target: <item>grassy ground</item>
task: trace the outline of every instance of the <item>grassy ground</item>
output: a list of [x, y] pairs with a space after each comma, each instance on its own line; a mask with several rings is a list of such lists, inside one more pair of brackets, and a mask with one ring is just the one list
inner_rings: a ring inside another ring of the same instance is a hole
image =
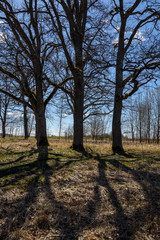
[[87, 143], [85, 146], [88, 154], [84, 155], [76, 152], [69, 148], [70, 143], [60, 142], [54, 139], [50, 139], [49, 155], [49, 159], [45, 164], [43, 169], [40, 168], [37, 160], [37, 156], [35, 140], [31, 138], [27, 142], [21, 138], [8, 138], [5, 140], [0, 140], [0, 232], [0, 239], [5, 240], [80, 240], [105, 240], [109, 239], [118, 240], [128, 240], [132, 239], [139, 240], [160, 240], [160, 146], [156, 145], [126, 144], [124, 146], [128, 156], [111, 155], [111, 145], [106, 143], [97, 144]]

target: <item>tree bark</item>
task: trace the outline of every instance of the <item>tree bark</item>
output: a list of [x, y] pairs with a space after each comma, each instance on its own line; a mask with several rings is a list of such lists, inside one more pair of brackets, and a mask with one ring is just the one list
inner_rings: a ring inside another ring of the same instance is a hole
[[43, 93], [42, 82], [43, 84], [42, 76], [42, 72], [41, 63], [37, 60], [39, 59], [35, 59], [34, 64], [35, 73], [36, 87], [36, 92], [35, 96], [36, 100], [36, 105], [34, 110], [36, 122], [36, 134], [37, 146], [39, 154], [38, 159], [39, 160], [41, 165], [43, 166], [44, 162], [48, 159], [48, 141], [47, 137], [46, 124], [45, 109], [43, 97]]
[[2, 138], [5, 138], [6, 136], [6, 125], [7, 115], [8, 101], [5, 105], [4, 116], [3, 115], [2, 126]]
[[23, 110], [24, 116], [24, 138], [27, 139], [29, 138], [28, 124], [27, 110], [27, 108], [25, 104], [23, 105], [24, 111]]
[[[117, 55], [116, 74], [116, 86], [115, 90], [114, 107], [113, 113], [112, 130], [112, 147], [113, 153], [123, 154], [124, 152], [123, 146], [122, 143], [121, 121], [122, 109], [122, 103], [123, 85], [123, 61], [124, 55], [123, 50], [124, 46], [123, 43], [123, 39], [119, 39], [119, 43], [120, 41], [119, 48]], [[123, 36], [121, 37], [123, 38]]]
[[84, 96], [84, 90], [83, 77], [81, 73], [80, 70], [76, 70], [80, 72], [78, 75], [77, 73], [77, 78], [75, 79], [74, 98], [74, 128], [73, 145], [73, 149], [79, 151], [84, 151], [83, 142], [83, 114]]
[[38, 112], [35, 114], [36, 122], [36, 136], [38, 152], [39, 152], [38, 160], [43, 163], [43, 161], [47, 160], [48, 158], [48, 141], [46, 131], [46, 123], [45, 114], [41, 111], [42, 112]]
[[79, 151], [84, 151], [83, 140], [83, 121], [84, 101], [84, 88], [83, 69], [83, 65], [82, 46], [83, 40], [81, 34], [75, 34], [75, 38], [76, 40], [74, 44], [75, 52], [75, 62], [74, 81], [74, 128], [73, 145], [73, 149]]
[[6, 125], [6, 121], [4, 119], [2, 122], [2, 138], [5, 138], [6, 136], [6, 128], [5, 130]]
[[119, 93], [123, 91], [122, 90], [121, 88], [116, 88], [115, 100], [114, 105], [113, 117], [112, 126], [112, 149], [113, 153], [123, 154], [124, 152], [122, 142], [121, 124], [122, 105], [122, 100], [119, 95], [122, 95]]
[[[124, 151], [122, 143], [121, 121], [122, 109], [122, 103], [123, 85], [123, 64], [125, 51], [124, 48], [124, 37], [126, 21], [122, 12], [121, 14], [121, 25], [119, 35], [118, 50], [117, 54], [116, 71], [116, 77], [115, 81], [116, 85], [115, 89], [114, 106], [113, 114], [112, 129], [112, 149], [113, 153], [124, 154]], [[121, 6], [121, 11], [123, 12], [123, 6]]]

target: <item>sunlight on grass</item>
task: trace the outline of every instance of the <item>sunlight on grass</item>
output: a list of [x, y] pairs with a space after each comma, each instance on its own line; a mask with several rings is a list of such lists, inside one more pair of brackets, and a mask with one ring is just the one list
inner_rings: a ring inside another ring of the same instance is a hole
[[35, 140], [33, 137], [27, 141], [20, 138], [8, 139], [1, 141], [0, 150], [0, 199], [1, 203], [0, 212], [0, 239], [14, 239], [15, 235], [19, 239], [23, 236], [27, 236], [27, 239], [47, 239], [47, 236], [54, 240], [56, 235], [60, 239], [67, 239], [72, 233], [72, 239], [118, 239], [117, 236], [128, 239], [132, 236], [136, 240], [153, 239], [158, 240], [160, 226], [159, 222], [160, 216], [160, 188], [159, 184], [160, 178], [160, 151], [159, 146], [155, 145], [125, 143], [124, 147], [128, 155], [124, 156], [116, 155], [112, 154], [110, 143], [85, 143], [86, 154], [84, 154], [74, 151], [70, 148], [71, 143], [50, 138], [49, 155], [48, 161], [44, 162], [43, 167], [38, 164]]

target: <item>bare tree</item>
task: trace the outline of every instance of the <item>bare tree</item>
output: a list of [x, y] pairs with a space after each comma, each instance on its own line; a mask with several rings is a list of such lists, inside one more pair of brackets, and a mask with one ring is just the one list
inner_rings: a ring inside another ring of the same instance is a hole
[[87, 121], [86, 125], [87, 125], [90, 130], [90, 134], [93, 139], [93, 140], [97, 140], [99, 138], [103, 138], [105, 134], [106, 126], [105, 116], [103, 115], [97, 114], [99, 115], [94, 115], [88, 118]]
[[[84, 101], [85, 79], [84, 81], [85, 73], [85, 68], [88, 62], [92, 55], [90, 55], [90, 51], [93, 47], [96, 41], [96, 37], [101, 30], [104, 24], [105, 14], [104, 16], [103, 11], [99, 11], [99, 17], [95, 10], [98, 1], [90, 1], [86, 0], [74, 1], [71, 0], [67, 1], [56, 1], [48, 0], [50, 1], [43, 0], [43, 1], [48, 12], [50, 21], [52, 24], [52, 29], [58, 33], [59, 39], [63, 49], [67, 63], [66, 72], [72, 80], [68, 84], [64, 90], [68, 95], [68, 102], [72, 110], [74, 119], [74, 124], [73, 149], [80, 151], [84, 151], [83, 142], [83, 130], [84, 108]], [[92, 15], [93, 11], [96, 16]]]
[[[7, 114], [9, 107], [9, 105], [11, 101], [10, 97], [6, 96], [8, 95], [2, 94], [0, 96], [0, 117], [2, 125], [2, 138], [5, 138], [6, 134], [6, 128], [7, 118]], [[3, 78], [4, 84], [3, 86], [5, 91], [8, 91], [10, 87], [8, 83], [8, 79], [6, 78], [5, 78], [4, 74], [1, 74], [1, 82]]]
[[2, 138], [5, 138], [6, 134], [6, 128], [7, 116], [7, 112], [9, 105], [10, 99], [5, 95], [1, 95], [0, 98], [0, 117], [2, 125]]
[[[1, 86], [0, 91], [17, 101], [32, 109], [35, 115], [36, 123], [36, 135], [37, 145], [39, 152], [39, 157], [40, 161], [48, 158], [48, 142], [46, 130], [46, 125], [45, 110], [46, 106], [56, 92], [59, 86], [64, 85], [53, 78], [52, 81], [57, 83], [54, 86], [50, 84], [53, 73], [53, 66], [50, 65], [50, 58], [53, 54], [56, 43], [54, 44], [50, 42], [46, 34], [48, 33], [47, 22], [45, 26], [45, 13], [39, 9], [41, 9], [41, 2], [34, 0], [28, 1], [23, 1], [23, 6], [13, 8], [9, 1], [3, 0], [0, 3], [0, 8], [1, 14], [0, 18], [6, 26], [8, 35], [6, 35], [3, 45], [3, 51], [1, 52], [0, 59], [1, 62], [0, 71], [4, 74], [10, 77], [11, 92], [5, 91]], [[21, 98], [22, 94], [25, 98]], [[16, 88], [16, 94], [14, 93]]]
[[113, 1], [113, 6], [110, 13], [111, 14], [110, 18], [112, 27], [117, 35], [115, 33], [115, 39], [113, 43], [116, 50], [116, 58], [115, 91], [114, 106], [112, 128], [112, 137], [113, 135], [112, 149], [114, 153], [124, 153], [122, 142], [121, 124], [122, 102], [130, 96], [134, 94], [139, 88], [153, 79], [154, 79], [154, 76], [150, 74], [157, 69], [160, 64], [160, 53], [157, 47], [159, 41], [159, 37], [157, 32], [153, 31], [158, 24], [159, 20], [159, 14], [156, 10], [157, 6], [159, 9], [159, 2], [154, 0], [154, 4], [150, 1], [134, 0], [136, 1], [125, 4], [123, 0]]

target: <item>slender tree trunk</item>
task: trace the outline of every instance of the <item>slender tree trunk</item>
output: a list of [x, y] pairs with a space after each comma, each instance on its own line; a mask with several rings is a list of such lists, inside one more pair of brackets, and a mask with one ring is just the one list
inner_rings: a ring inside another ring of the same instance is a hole
[[27, 139], [28, 139], [29, 135], [28, 126], [28, 121], [27, 112], [27, 108], [25, 104], [23, 105], [24, 111], [23, 110], [24, 116], [24, 138]]
[[157, 137], [156, 135], [157, 144], [159, 144], [160, 134], [160, 115], [158, 114], [157, 128], [157, 135], [156, 133]]
[[131, 130], [132, 138], [132, 142], [134, 142], [134, 130], [133, 123], [131, 123]]
[[62, 124], [63, 110], [63, 99], [61, 99], [61, 105], [60, 109], [59, 122], [59, 141], [61, 137]]
[[2, 126], [2, 138], [5, 138], [6, 136], [6, 127], [7, 113], [8, 104], [9, 103], [5, 104], [4, 117], [3, 115]]
[[6, 123], [4, 119], [2, 122], [2, 138], [5, 138], [6, 136], [6, 129], [5, 126], [6, 128]]
[[[141, 144], [142, 141], [142, 117], [141, 119], [142, 115], [140, 118], [139, 129], [139, 140]], [[140, 114], [142, 114], [141, 111]]]

